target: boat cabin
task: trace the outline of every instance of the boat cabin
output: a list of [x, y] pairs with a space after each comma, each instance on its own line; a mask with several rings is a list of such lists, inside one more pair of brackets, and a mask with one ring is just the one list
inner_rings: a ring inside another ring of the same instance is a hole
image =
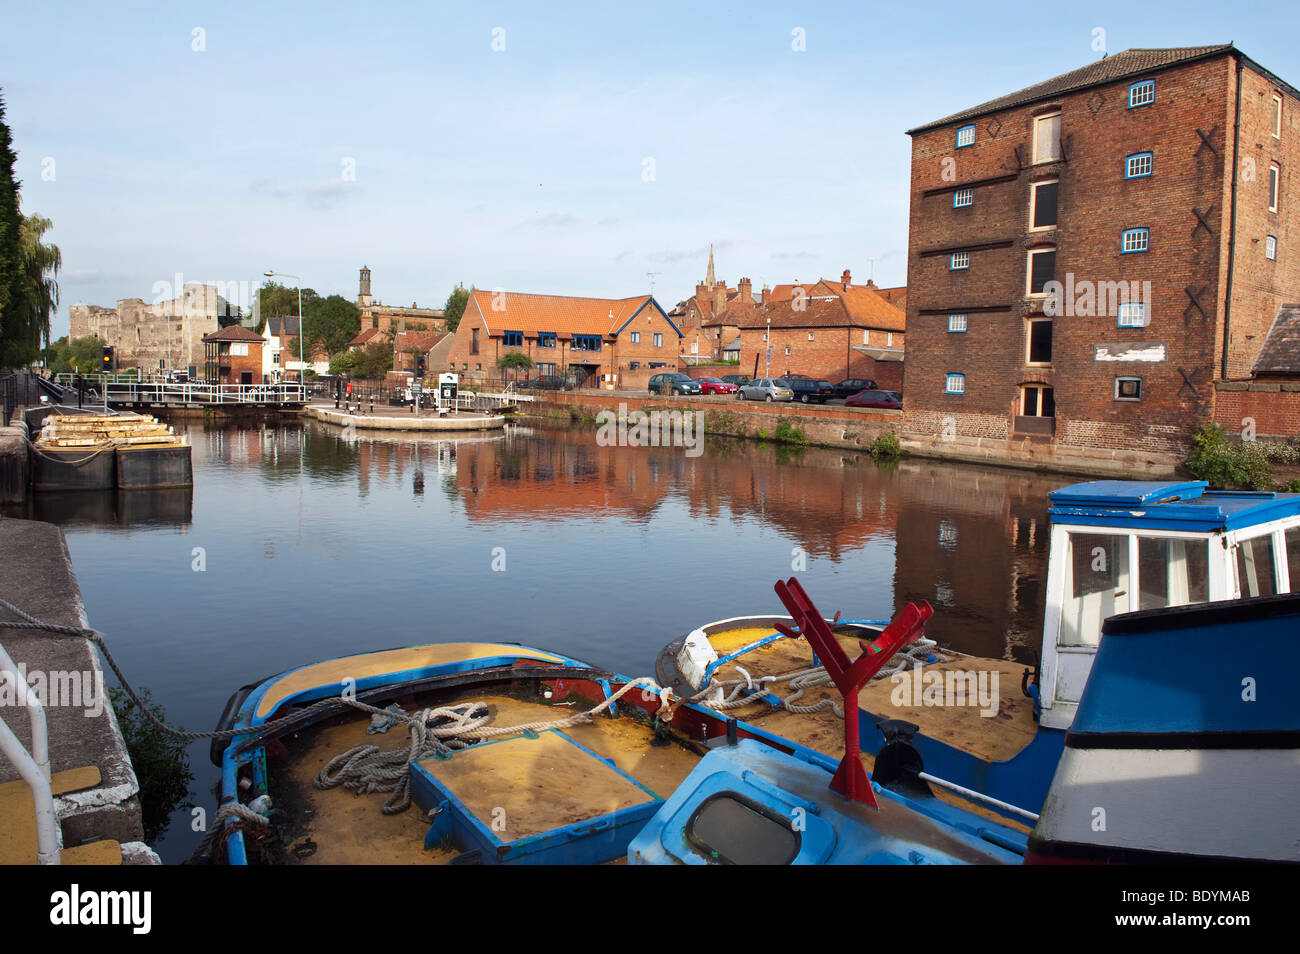
[[1300, 493], [1207, 491], [1207, 482], [1145, 482], [1102, 480], [1073, 485], [1049, 493], [1051, 531], [1042, 656], [1038, 680], [1041, 726], [1062, 729], [1070, 727], [1100, 640], [1104, 619], [1132, 611], [1300, 591]]

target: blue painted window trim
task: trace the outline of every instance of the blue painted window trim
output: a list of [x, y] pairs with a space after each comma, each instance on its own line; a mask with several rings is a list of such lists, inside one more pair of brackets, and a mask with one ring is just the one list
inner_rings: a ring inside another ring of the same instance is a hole
[[523, 332], [519, 331], [503, 331], [503, 346], [523, 346]]
[[[969, 269], [970, 261], [970, 252], [965, 252], [963, 253], [953, 253], [950, 258], [950, 270], [965, 270]], [[966, 254], [966, 264], [962, 265], [957, 265], [956, 263], [958, 254]]]
[[[971, 146], [975, 144], [976, 128], [975, 124], [969, 124], [959, 128], [956, 133], [956, 148], [963, 148]], [[968, 130], [970, 131], [970, 142], [962, 143], [962, 133]]]
[[[950, 313], [948, 316], [948, 331], [951, 333], [967, 333], [969, 322], [969, 317], [968, 313]], [[961, 317], [963, 320], [963, 327], [954, 327], [954, 319]]]
[[538, 334], [537, 345], [540, 348], [553, 348], [557, 346], [556, 333], [552, 332], [543, 332]]
[[598, 352], [602, 350], [603, 342], [603, 336], [599, 335], [582, 335], [576, 334], [571, 336], [571, 350], [578, 351]]
[[[1143, 302], [1125, 302], [1120, 304], [1117, 315], [1117, 327], [1123, 329], [1127, 329], [1147, 327], [1149, 323], [1149, 319], [1147, 311], [1147, 304]], [[1140, 308], [1141, 323], [1136, 324], [1124, 321], [1124, 309], [1135, 305]]]
[[[953, 208], [961, 208], [973, 206], [974, 198], [974, 192], [973, 188], [956, 189], [953, 194]], [[959, 203], [958, 198], [964, 194], [969, 195], [969, 201]]]
[[[1132, 109], [1151, 104], [1155, 102], [1155, 81], [1152, 79], [1137, 82], [1131, 85], [1129, 89], [1129, 103], [1128, 108]], [[1147, 88], [1148, 86], [1151, 91], [1151, 98], [1139, 103], [1134, 103], [1134, 93], [1140, 88]]]
[[[1125, 179], [1148, 177], [1153, 174], [1154, 166], [1153, 152], [1148, 151], [1131, 154], [1126, 157], [1125, 164]], [[1151, 159], [1149, 170], [1143, 173], [1130, 174], [1132, 160], [1142, 157], [1147, 157]]]
[[[1145, 253], [1149, 251], [1150, 243], [1149, 228], [1134, 228], [1125, 230], [1121, 233], [1121, 254], [1134, 254]], [[1145, 236], [1144, 248], [1126, 249], [1127, 240], [1127, 236], [1141, 234]]]
[[[965, 392], [966, 378], [964, 373], [949, 372], [945, 374], [945, 394], [964, 396]], [[960, 378], [961, 390], [952, 390], [952, 378]]]

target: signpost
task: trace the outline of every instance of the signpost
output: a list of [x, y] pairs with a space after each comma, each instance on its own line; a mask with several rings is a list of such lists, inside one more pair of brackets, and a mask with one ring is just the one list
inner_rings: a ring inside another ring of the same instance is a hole
[[438, 394], [439, 414], [445, 413], [444, 408], [449, 403], [453, 413], [456, 412], [458, 381], [458, 375], [450, 372], [444, 372], [439, 375], [439, 390]]
[[418, 419], [419, 413], [421, 400], [422, 384], [421, 380], [417, 377], [412, 380], [411, 389], [413, 400], [413, 410]]

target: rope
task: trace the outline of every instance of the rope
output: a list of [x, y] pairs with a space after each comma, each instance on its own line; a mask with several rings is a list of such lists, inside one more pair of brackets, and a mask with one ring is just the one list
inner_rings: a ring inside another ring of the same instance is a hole
[[[255, 828], [269, 829], [271, 825], [269, 818], [238, 802], [228, 802], [219, 809], [207, 833], [187, 862], [191, 864], [211, 860], [212, 850], [218, 841], [234, 831]], [[227, 822], [234, 818], [234, 823], [227, 828]]]

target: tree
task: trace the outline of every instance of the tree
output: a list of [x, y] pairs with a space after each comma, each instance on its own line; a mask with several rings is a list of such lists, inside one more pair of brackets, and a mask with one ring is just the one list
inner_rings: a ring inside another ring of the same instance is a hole
[[24, 302], [25, 276], [21, 248], [21, 232], [22, 218], [19, 208], [19, 183], [14, 177], [13, 168], [17, 158], [12, 147], [11, 134], [6, 122], [4, 104], [0, 98], [0, 368], [13, 364], [21, 360], [22, 344], [30, 338], [23, 323], [28, 312]]
[[456, 287], [447, 298], [444, 309], [445, 330], [455, 333], [469, 301], [469, 291], [459, 282]]
[[71, 339], [65, 336], [50, 344], [44, 351], [46, 366], [55, 373], [94, 370], [99, 363], [103, 341], [93, 336]]
[[52, 228], [52, 222], [47, 218], [34, 214], [24, 218], [20, 230], [20, 244], [25, 281], [27, 306], [30, 310], [29, 321], [29, 334], [40, 336], [35, 347], [48, 346], [51, 316], [58, 304], [57, 274], [61, 266], [61, 253], [57, 245], [45, 244], [42, 240], [45, 232]]
[[323, 298], [313, 295], [310, 303], [304, 296], [305, 332], [309, 349], [320, 347], [332, 354], [344, 350], [348, 343], [361, 331], [361, 313], [354, 303], [335, 293]]
[[533, 362], [529, 356], [520, 352], [510, 352], [500, 357], [497, 362], [498, 367], [504, 369], [526, 369], [533, 367]]

